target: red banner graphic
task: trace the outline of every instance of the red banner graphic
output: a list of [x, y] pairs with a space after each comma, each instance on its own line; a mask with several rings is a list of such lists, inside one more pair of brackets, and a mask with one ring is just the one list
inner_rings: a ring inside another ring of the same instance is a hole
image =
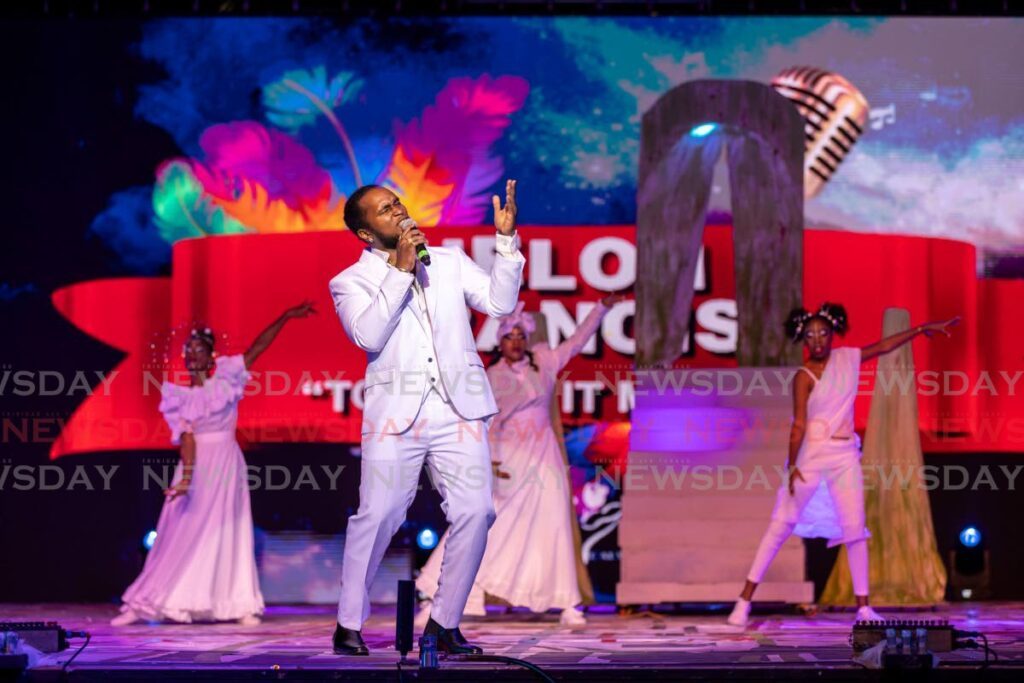
[[[170, 448], [168, 432], [158, 412], [160, 380], [187, 381], [179, 354], [183, 334], [198, 320], [224, 335], [218, 353], [240, 353], [280, 311], [305, 299], [314, 299], [320, 315], [289, 323], [269, 351], [258, 360], [238, 417], [242, 439], [261, 442], [321, 441], [358, 443], [364, 354], [348, 341], [334, 312], [327, 288], [328, 280], [357, 259], [362, 245], [348, 232], [219, 236], [178, 242], [174, 247], [172, 277], [95, 280], [54, 291], [53, 305], [78, 328], [127, 354], [108, 379], [78, 408], [51, 449], [51, 457], [90, 451]], [[1024, 298], [1024, 282], [977, 280], [974, 246], [949, 240], [812, 230], [805, 237], [805, 302], [835, 301], [846, 305], [853, 325], [842, 344], [863, 345], [877, 340], [885, 307], [908, 307], [915, 322], [961, 315], [965, 318], [952, 340], [913, 342], [917, 372], [935, 372], [943, 383], [952, 371], [957, 386], [920, 395], [920, 425], [929, 449], [1022, 450], [1024, 439], [1024, 406], [1011, 379], [1022, 365], [1018, 345], [1024, 325], [1017, 316], [1005, 321], [999, 312]], [[522, 227], [527, 269], [522, 296], [528, 309], [545, 313], [549, 339], [562, 341], [604, 293], [630, 287], [636, 279], [635, 229], [629, 226]], [[594, 340], [567, 368], [561, 404], [567, 423], [628, 420], [631, 392], [633, 301], [624, 301], [609, 313]], [[696, 276], [692, 333], [677, 366], [731, 367], [737, 334], [731, 227], [714, 225], [705, 231], [702, 265]], [[493, 230], [485, 228], [430, 228], [431, 243], [459, 244], [486, 269], [493, 257]], [[495, 323], [473, 314], [479, 349], [486, 356], [495, 343]], [[978, 389], [982, 375], [1007, 372], [995, 395]], [[869, 403], [867, 396], [858, 402], [858, 425], [863, 428]]]

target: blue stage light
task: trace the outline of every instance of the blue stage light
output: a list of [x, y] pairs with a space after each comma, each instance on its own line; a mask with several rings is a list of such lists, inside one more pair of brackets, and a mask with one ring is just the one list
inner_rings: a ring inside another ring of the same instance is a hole
[[689, 136], [699, 138], [709, 135], [717, 129], [718, 124], [714, 123], [704, 123], [693, 127], [689, 133]]
[[153, 546], [157, 537], [157, 532], [154, 530], [152, 530], [145, 534], [142, 542], [144, 547], [147, 551], [152, 549]]
[[981, 543], [982, 537], [980, 530], [972, 526], [968, 526], [961, 531], [959, 535], [959, 539], [962, 545], [968, 548], [973, 548], [977, 546]]
[[417, 534], [416, 541], [418, 547], [424, 550], [431, 550], [437, 546], [439, 539], [438, 534], [432, 529], [428, 527], [425, 527]]

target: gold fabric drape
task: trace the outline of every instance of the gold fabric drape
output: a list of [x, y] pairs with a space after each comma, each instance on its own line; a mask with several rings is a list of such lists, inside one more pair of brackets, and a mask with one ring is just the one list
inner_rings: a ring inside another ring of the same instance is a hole
[[[909, 343], [879, 359], [863, 450], [866, 524], [872, 535], [869, 541], [870, 594], [872, 605], [934, 605], [944, 599], [947, 578], [946, 569], [938, 553], [927, 490], [921, 485], [923, 461], [919, 435], [918, 408], [912, 351]], [[855, 604], [845, 545], [841, 549], [820, 600], [821, 605], [849, 606]], [[906, 309], [888, 308], [883, 315], [883, 338], [910, 328], [910, 315]]]

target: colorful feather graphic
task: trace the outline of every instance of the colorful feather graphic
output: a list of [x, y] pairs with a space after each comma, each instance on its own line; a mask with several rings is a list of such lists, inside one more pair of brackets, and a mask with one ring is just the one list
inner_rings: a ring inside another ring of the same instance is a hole
[[326, 187], [321, 196], [306, 203], [298, 210], [293, 209], [282, 199], [275, 199], [270, 196], [266, 188], [260, 184], [247, 180], [241, 180], [241, 188], [236, 197], [229, 199], [217, 197], [214, 202], [236, 220], [259, 233], [303, 232], [325, 230], [339, 230], [344, 228], [343, 213], [344, 205], [343, 201], [333, 202], [330, 187]]
[[205, 155], [204, 161], [193, 165], [207, 192], [220, 199], [231, 199], [240, 192], [242, 179], [262, 185], [271, 197], [282, 200], [292, 209], [299, 209], [307, 202], [321, 196], [325, 186], [330, 188], [331, 182], [329, 173], [318, 165], [312, 152], [302, 144], [283, 132], [267, 128], [255, 121], [240, 121], [211, 126], [202, 133], [199, 143]]
[[156, 183], [151, 197], [157, 227], [162, 238], [169, 243], [189, 237], [247, 232], [245, 226], [225, 213], [224, 209], [214, 204], [210, 196], [205, 193], [203, 186], [196, 177], [189, 162], [178, 159], [163, 163], [158, 169]]
[[[437, 177], [436, 170], [431, 168], [432, 160], [429, 156], [418, 159], [407, 159], [402, 147], [396, 147], [389, 169], [388, 183], [402, 199], [410, 215], [422, 226], [433, 226], [439, 223], [445, 201], [450, 197], [454, 188], [454, 183], [443, 184]], [[429, 177], [433, 169], [435, 178]]]
[[244, 121], [212, 126], [203, 133], [199, 142], [206, 155], [204, 162], [194, 162], [192, 166], [195, 176], [215, 203], [234, 219], [256, 232], [297, 232], [317, 230], [342, 229], [343, 197], [336, 198], [329, 173], [317, 164], [311, 151], [283, 132], [266, 128], [258, 122]]
[[357, 185], [363, 185], [353, 146], [345, 128], [334, 112], [335, 108], [353, 99], [364, 83], [351, 72], [341, 71], [328, 81], [326, 68], [321, 64], [311, 71], [303, 70], [288, 71], [277, 80], [262, 87], [262, 101], [269, 121], [294, 135], [304, 126], [314, 124], [319, 113], [326, 117], [338, 135], [349, 159]]
[[523, 107], [530, 86], [524, 79], [513, 76], [503, 76], [495, 79], [486, 74], [476, 79], [466, 77], [451, 79], [437, 96], [434, 104], [426, 107], [420, 120], [414, 120], [396, 129], [396, 147], [389, 165], [384, 173], [385, 183], [400, 196], [414, 218], [423, 226], [480, 224], [483, 220], [490, 204], [488, 190], [504, 173], [503, 159], [491, 155], [491, 147], [500, 137], [509, 124], [511, 114]]

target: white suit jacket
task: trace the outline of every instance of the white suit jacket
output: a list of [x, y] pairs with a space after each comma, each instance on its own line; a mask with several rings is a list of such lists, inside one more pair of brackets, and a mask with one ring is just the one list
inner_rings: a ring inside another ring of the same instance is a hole
[[441, 380], [456, 412], [466, 420], [483, 419], [498, 412], [471, 327], [467, 306], [494, 317], [511, 314], [517, 302], [525, 261], [514, 240], [509, 249], [499, 249], [490, 276], [458, 248], [430, 246], [431, 266], [417, 265], [416, 276], [424, 292], [429, 322], [414, 299], [413, 275], [390, 266], [368, 247], [357, 262], [334, 277], [329, 284], [336, 311], [349, 338], [369, 355], [365, 379], [362, 433], [402, 433], [414, 422], [426, 391]]

